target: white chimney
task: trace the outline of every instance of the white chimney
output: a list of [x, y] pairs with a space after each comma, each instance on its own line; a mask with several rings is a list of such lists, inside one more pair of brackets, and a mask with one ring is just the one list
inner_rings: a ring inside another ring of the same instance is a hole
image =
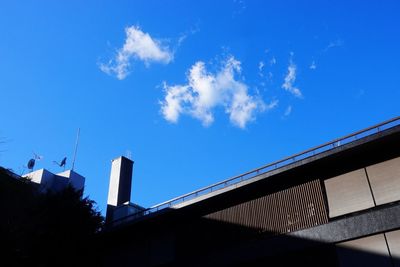
[[114, 208], [121, 205], [126, 202], [130, 202], [132, 178], [133, 161], [125, 157], [122, 156], [112, 160], [109, 189], [107, 205], [107, 214], [106, 216], [108, 221], [112, 220], [112, 216]]

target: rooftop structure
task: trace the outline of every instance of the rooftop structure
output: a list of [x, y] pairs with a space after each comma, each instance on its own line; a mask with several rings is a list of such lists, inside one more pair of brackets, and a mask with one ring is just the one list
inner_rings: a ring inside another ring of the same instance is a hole
[[68, 186], [72, 186], [75, 190], [83, 190], [85, 183], [85, 178], [79, 174], [72, 170], [68, 170], [57, 174], [55, 174], [45, 169], [40, 169], [23, 175], [24, 178], [28, 178], [33, 182], [40, 185], [42, 189], [56, 192], [61, 190]]

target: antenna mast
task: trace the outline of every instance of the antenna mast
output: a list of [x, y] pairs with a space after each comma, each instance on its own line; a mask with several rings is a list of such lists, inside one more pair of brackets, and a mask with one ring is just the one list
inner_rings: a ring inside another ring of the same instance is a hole
[[70, 170], [74, 170], [74, 167], [76, 156], [78, 146], [80, 133], [80, 128], [78, 128], [77, 136], [76, 141], [74, 152], [74, 154], [72, 164], [72, 169]]

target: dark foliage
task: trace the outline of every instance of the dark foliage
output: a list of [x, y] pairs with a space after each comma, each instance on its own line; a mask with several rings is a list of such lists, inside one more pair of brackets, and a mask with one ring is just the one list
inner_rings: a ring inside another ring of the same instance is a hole
[[28, 180], [20, 180], [13, 178], [5, 169], [0, 169], [0, 256], [0, 266], [96, 266], [96, 234], [100, 229], [103, 223], [103, 219], [101, 215], [94, 207], [95, 202], [87, 198], [82, 198], [82, 192], [76, 191], [70, 186], [60, 192], [54, 193], [50, 192], [44, 193], [39, 193], [37, 186]]

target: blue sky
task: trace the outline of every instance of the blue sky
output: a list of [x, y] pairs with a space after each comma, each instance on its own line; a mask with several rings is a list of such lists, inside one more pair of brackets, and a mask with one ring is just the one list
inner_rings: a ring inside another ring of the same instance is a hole
[[0, 2], [0, 66], [1, 118], [0, 137], [5, 143], [0, 144], [0, 165], [21, 173], [34, 152], [44, 157], [36, 166], [56, 172], [60, 169], [51, 162], [68, 156], [68, 168], [71, 164], [77, 129], [81, 132], [75, 170], [86, 177], [85, 193], [97, 202], [100, 210], [105, 210], [111, 158], [131, 154], [135, 161], [132, 194], [132, 201], [147, 207], [341, 136], [399, 115], [400, 85], [400, 1], [248, 1], [244, 0], [218, 1], [5, 1]]

